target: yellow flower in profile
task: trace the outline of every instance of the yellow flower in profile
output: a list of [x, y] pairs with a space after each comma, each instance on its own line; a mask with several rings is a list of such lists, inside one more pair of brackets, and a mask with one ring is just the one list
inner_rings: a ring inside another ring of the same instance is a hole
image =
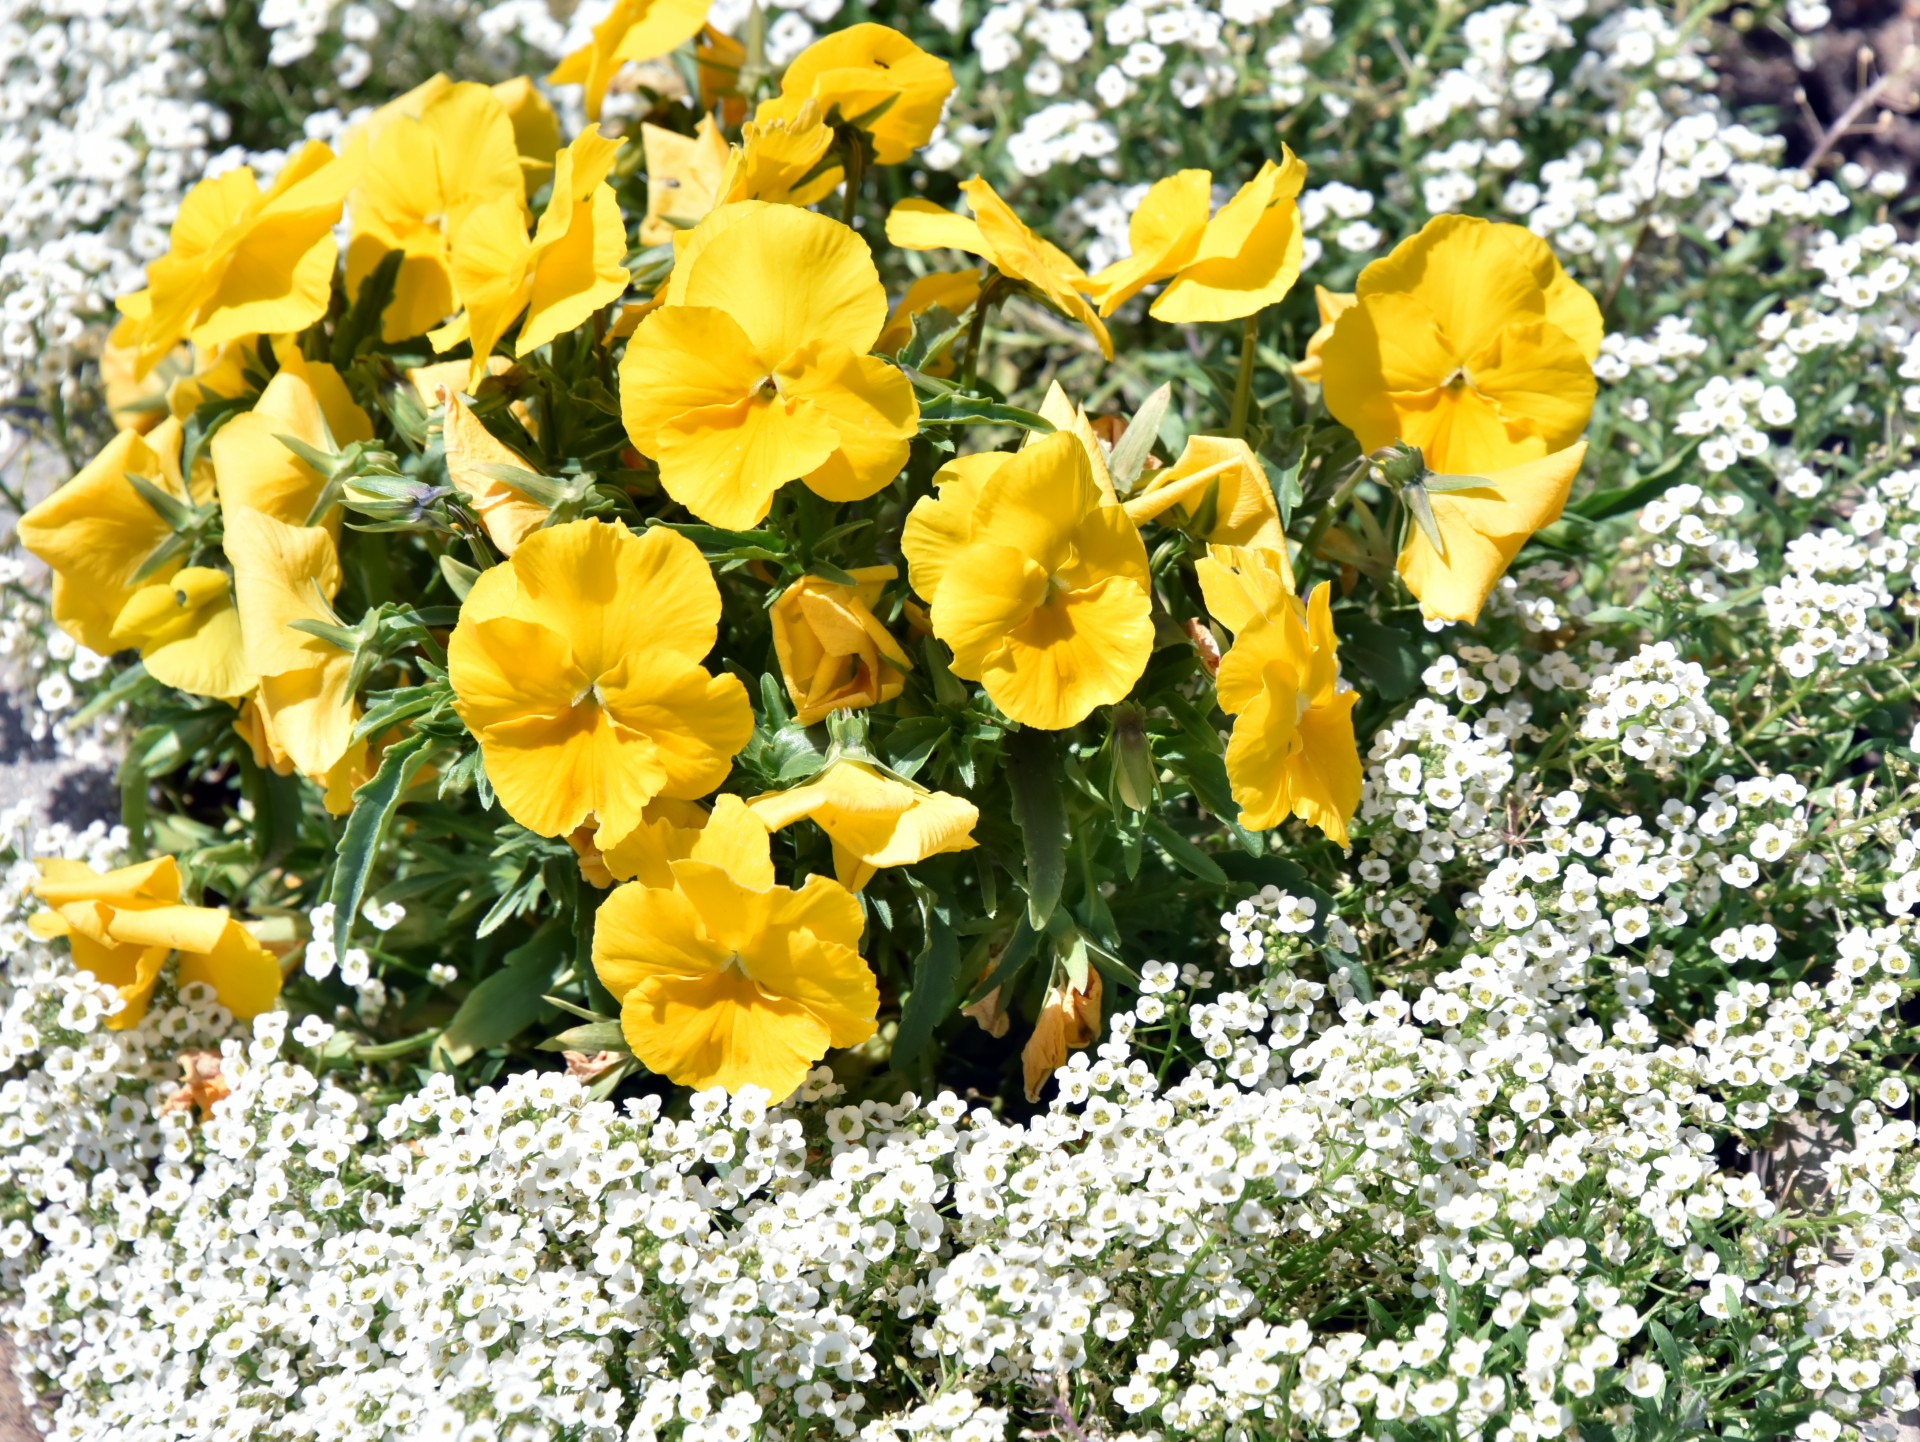
[[882, 164], [899, 164], [930, 139], [954, 84], [949, 64], [927, 53], [898, 31], [876, 23], [859, 23], [821, 37], [794, 59], [783, 75], [780, 95], [762, 102], [756, 112], [755, 121], [792, 120], [805, 103], [813, 102], [828, 126], [848, 126], [869, 136], [875, 160]]
[[161, 968], [169, 953], [179, 952], [178, 984], [210, 984], [222, 1005], [238, 1019], [247, 1020], [269, 1009], [281, 990], [281, 973], [276, 959], [226, 910], [181, 904], [181, 877], [173, 857], [165, 856], [102, 873], [79, 861], [48, 859], [37, 862], [41, 877], [32, 891], [49, 908], [32, 916], [29, 929], [41, 939], [68, 938], [75, 964], [118, 992], [125, 1004], [105, 1021], [110, 1030], [129, 1030], [145, 1016]]
[[[325, 490], [327, 478], [283, 443], [281, 437], [292, 437], [325, 453], [373, 436], [371, 421], [353, 399], [335, 369], [323, 363], [305, 363], [276, 373], [250, 411], [234, 417], [215, 434], [209, 446], [223, 513], [230, 515], [240, 509], [259, 511], [294, 527], [308, 526]], [[337, 508], [330, 507], [325, 523], [337, 535], [339, 522]]]
[[1004, 713], [1021, 724], [1054, 731], [1076, 725], [1098, 706], [1123, 700], [1147, 666], [1153, 640], [1147, 557], [1137, 530], [1123, 509], [1100, 491], [1084, 446], [1072, 434], [1056, 433], [1020, 451], [964, 457], [937, 475], [938, 495], [920, 500], [908, 517], [901, 542], [914, 590], [929, 601], [932, 632], [952, 649], [954, 674], [980, 683]]
[[719, 188], [719, 202], [755, 199], [801, 206], [813, 205], [840, 185], [845, 169], [831, 158], [835, 133], [823, 122], [817, 105], [809, 99], [790, 116], [765, 116], [744, 125], [741, 144], [732, 148]]
[[[1242, 809], [1238, 822], [1248, 830], [1265, 830], [1295, 815], [1343, 846], [1348, 845], [1348, 824], [1360, 800], [1362, 770], [1350, 715], [1358, 693], [1338, 690], [1337, 644], [1332, 624], [1330, 583], [1318, 585], [1305, 606], [1274, 584], [1281, 571], [1271, 552], [1224, 552], [1214, 549], [1215, 572], [1202, 575], [1203, 591], [1216, 618], [1235, 632], [1234, 643], [1221, 660], [1215, 683], [1220, 707], [1235, 719], [1225, 758], [1233, 797]], [[1262, 604], [1256, 611], [1245, 603], [1251, 598]]]
[[1280, 614], [1295, 603], [1295, 579], [1286, 549], [1213, 545], [1196, 563], [1196, 572], [1207, 612], [1231, 634], [1247, 628], [1262, 616]]
[[662, 527], [638, 536], [619, 524], [581, 519], [532, 532], [506, 563], [483, 572], [466, 597], [447, 655], [456, 711], [478, 741], [492, 786], [510, 817], [539, 835], [563, 837], [593, 819], [603, 848], [615, 845], [641, 822], [643, 809], [656, 797], [695, 799], [718, 788], [754, 728], [745, 688], [735, 676], [710, 674], [700, 663], [716, 642], [722, 602], [709, 566], [691, 541]]
[[886, 702], [899, 694], [912, 662], [871, 610], [886, 583], [899, 574], [892, 565], [853, 569], [853, 587], [808, 574], [787, 588], [769, 609], [777, 658], [794, 710], [794, 719], [803, 726], [815, 724], [837, 709], [862, 709]]
[[702, 115], [692, 137], [645, 122], [641, 127], [648, 186], [648, 206], [637, 235], [643, 247], [670, 243], [677, 234], [694, 226], [718, 204], [729, 161], [729, 145], [710, 115]]
[[844, 886], [816, 874], [797, 890], [775, 884], [767, 830], [735, 796], [723, 796], [685, 858], [669, 862], [670, 885], [627, 883], [612, 891], [597, 912], [592, 947], [594, 970], [619, 1003], [622, 1031], [632, 1052], [650, 1069], [677, 1084], [697, 1089], [764, 1087], [776, 1102], [789, 1096], [829, 1048], [856, 1046], [874, 1035], [879, 998], [876, 978], [857, 950], [865, 922], [860, 904]]
[[1164, 279], [1169, 282], [1148, 310], [1155, 319], [1182, 324], [1242, 319], [1281, 301], [1299, 277], [1305, 243], [1296, 201], [1306, 178], [1305, 165], [1284, 147], [1281, 162], [1265, 161], [1257, 175], [1210, 217], [1212, 175], [1206, 170], [1183, 170], [1152, 185], [1128, 223], [1132, 254], [1094, 275], [1085, 286], [1104, 317], [1148, 285]]
[[848, 226], [793, 206], [745, 201], [718, 208], [684, 237], [662, 306], [643, 317], [618, 368], [622, 414], [634, 447], [658, 462], [663, 489], [700, 519], [716, 526], [744, 529], [764, 520], [778, 487], [797, 478], [829, 501], [863, 500], [891, 482], [906, 460], [919, 415], [911, 384], [895, 367], [868, 354], [885, 322], [886, 297], [865, 242]]
[[1284, 538], [1272, 486], [1260, 461], [1243, 439], [1192, 434], [1175, 464], [1151, 473], [1147, 483], [1124, 505], [1128, 514], [1138, 525], [1178, 507], [1189, 520], [1203, 511], [1211, 494], [1215, 521], [1203, 538], [1211, 544], [1274, 549], [1284, 548]]
[[921, 250], [952, 248], [979, 256], [1008, 279], [1020, 284], [1039, 300], [1089, 329], [1107, 360], [1113, 357], [1111, 338], [1102, 320], [1080, 291], [1087, 281], [1083, 268], [1026, 226], [983, 178], [976, 177], [960, 185], [974, 213], [970, 220], [924, 199], [912, 198], [897, 203], [889, 214], [885, 231], [890, 242], [904, 249]]
[[128, 478], [137, 477], [182, 504], [206, 504], [212, 488], [205, 478], [189, 489], [180, 473], [182, 427], [169, 416], [144, 437], [131, 430], [121, 432], [70, 481], [24, 515], [17, 528], [22, 544], [51, 569], [53, 619], [70, 637], [103, 656], [128, 648], [139, 649], [148, 672], [164, 684], [195, 694], [225, 699], [241, 695], [254, 684], [242, 657], [239, 627], [225, 573], [204, 566], [186, 567], [187, 552], [168, 523]]
[[453, 238], [450, 264], [454, 287], [465, 306], [462, 316], [429, 336], [437, 350], [444, 351], [463, 340], [472, 340], [471, 385], [480, 384], [495, 346], [523, 310], [527, 313], [514, 352], [520, 356], [583, 324], [598, 310], [621, 297], [629, 284], [624, 226], [612, 188], [605, 183], [622, 140], [604, 138], [589, 126], [555, 160], [551, 196], [530, 240], [519, 194], [501, 195], [475, 209]]
[[1603, 335], [1600, 311], [1592, 296], [1564, 273], [1547, 244], [1524, 227], [1444, 214], [1360, 273], [1354, 304], [1339, 315], [1321, 351], [1323, 395], [1328, 409], [1369, 452], [1400, 442], [1419, 447], [1434, 472], [1482, 476], [1567, 449], [1586, 426], [1597, 388], [1592, 368]]
[[551, 105], [527, 76], [522, 76], [494, 84], [491, 88], [506, 110], [512, 125], [527, 197], [531, 197], [548, 180], [560, 145], [560, 127], [558, 118]]
[[186, 339], [205, 349], [250, 335], [299, 332], [324, 317], [329, 305], [338, 251], [332, 234], [355, 171], [323, 144], [312, 141], [289, 158], [269, 188], [262, 192], [250, 167], [239, 167], [198, 183], [185, 197], [171, 228], [169, 252], [148, 266], [146, 288], [118, 298], [123, 318], [113, 333], [114, 343], [136, 351], [135, 372], [142, 376]]
[[293, 625], [295, 621], [340, 624], [329, 604], [338, 592], [341, 578], [334, 538], [325, 527], [292, 525], [265, 511], [241, 507], [225, 512], [224, 548], [232, 568], [247, 666], [260, 678], [253, 701], [268, 752], [332, 791], [331, 808], [348, 778], [364, 770], [367, 743], [352, 736], [360, 712], [350, 690], [352, 653]]
[[451, 245], [476, 209], [504, 197], [523, 208], [525, 189], [512, 116], [488, 86], [467, 82], [439, 88], [415, 115], [400, 111], [370, 125], [360, 141], [362, 173], [352, 200], [352, 229], [347, 252], [347, 293], [353, 297], [389, 252], [403, 253], [392, 297], [382, 316], [382, 338], [392, 341], [424, 334], [460, 307], [451, 269]]
[[880, 868], [913, 864], [935, 855], [976, 847], [972, 831], [978, 820], [977, 807], [962, 798], [929, 790], [884, 773], [862, 761], [844, 758], [834, 761], [801, 786], [752, 798], [748, 808], [772, 831], [805, 819], [813, 820], [831, 839], [836, 878], [850, 890], [859, 892]]
[[546, 78], [552, 85], [583, 85], [587, 120], [597, 122], [612, 78], [625, 63], [651, 60], [667, 54], [702, 30], [712, 0], [616, 0], [609, 14], [593, 28], [590, 42], [564, 57]]
[[1563, 450], [1474, 478], [1483, 482], [1458, 489], [1429, 489], [1426, 500], [1443, 547], [1437, 552], [1422, 525], [1409, 524], [1396, 567], [1428, 619], [1472, 623], [1496, 583], [1532, 534], [1559, 519], [1588, 447], [1581, 440]]
[[450, 482], [463, 495], [500, 553], [510, 557], [527, 535], [546, 524], [547, 509], [481, 468], [487, 466], [508, 466], [537, 473], [537, 469], [527, 458], [492, 435], [461, 397], [442, 385], [438, 398], [442, 408], [443, 446]]
[[1315, 297], [1320, 324], [1308, 341], [1304, 357], [1292, 366], [1293, 375], [1303, 381], [1318, 383], [1322, 380], [1324, 350], [1338, 319], [1357, 302], [1356, 294], [1334, 292], [1316, 284]]

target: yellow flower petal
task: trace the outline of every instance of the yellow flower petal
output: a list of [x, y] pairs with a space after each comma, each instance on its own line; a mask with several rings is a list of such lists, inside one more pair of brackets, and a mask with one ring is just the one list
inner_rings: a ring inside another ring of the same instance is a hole
[[949, 66], [888, 26], [861, 22], [821, 37], [794, 59], [783, 76], [780, 96], [762, 103], [756, 113], [756, 122], [792, 117], [805, 102], [815, 102], [827, 123], [852, 125], [868, 133], [874, 158], [880, 164], [899, 164], [930, 139], [954, 84]]
[[754, 814], [772, 829], [781, 829], [802, 819], [811, 819], [832, 839], [837, 879], [850, 890], [859, 891], [880, 867], [914, 864], [936, 854], [973, 848], [977, 809], [964, 799], [918, 787], [883, 774], [861, 762], [843, 758], [830, 764], [804, 785], [783, 792], [762, 794], [749, 803]]
[[[244, 509], [258, 511], [296, 528], [306, 526], [325, 486], [325, 477], [283, 444], [280, 436], [291, 436], [328, 453], [347, 441], [335, 436], [313, 385], [292, 370], [283, 370], [273, 378], [250, 412], [235, 417], [214, 434], [210, 447], [223, 513]], [[323, 523], [336, 532], [339, 524], [337, 508], [331, 508]], [[370, 427], [363, 412], [355, 410], [359, 424]]]
[[537, 473], [536, 465], [491, 434], [464, 400], [443, 386], [441, 390], [443, 448], [451, 484], [468, 499], [494, 545], [504, 555], [512, 555], [527, 535], [545, 525], [548, 511], [494, 476], [483, 473], [482, 466], [509, 466]]
[[1142, 490], [1125, 504], [1126, 512], [1138, 525], [1177, 506], [1190, 517], [1201, 507], [1210, 491], [1215, 495], [1215, 524], [1204, 538], [1211, 544], [1284, 551], [1284, 540], [1271, 484], [1260, 462], [1245, 441], [1234, 438], [1190, 435], [1176, 464], [1152, 473]]
[[693, 138], [645, 122], [641, 127], [648, 183], [648, 208], [637, 235], [645, 247], [668, 243], [678, 233], [694, 227], [719, 201], [728, 169], [729, 145], [710, 115], [702, 115]]
[[586, 114], [589, 120], [598, 120], [610, 82], [623, 64], [654, 59], [668, 53], [698, 33], [706, 19], [711, 0], [617, 0], [607, 17], [593, 28], [591, 42], [563, 58], [547, 78], [551, 84], [583, 84]]
[[809, 402], [832, 428], [839, 445], [832, 455], [802, 478], [809, 488], [826, 499], [838, 502], [866, 499], [890, 483], [906, 463], [912, 438], [918, 431], [918, 405], [911, 382], [897, 367], [877, 358], [838, 347], [805, 347], [787, 359], [775, 376], [784, 394]]
[[769, 611], [776, 653], [798, 724], [811, 726], [838, 709], [859, 709], [879, 704], [901, 693], [904, 672], [913, 669], [909, 658], [870, 610], [885, 580], [896, 574], [893, 567], [867, 569], [880, 575], [854, 588], [807, 575], [785, 590]]
[[240, 624], [227, 573], [214, 568], [195, 567], [177, 571], [169, 580], [144, 587], [132, 597], [115, 622], [115, 646], [139, 648], [147, 672], [162, 683], [193, 694], [223, 699], [237, 698], [252, 689], [257, 678], [245, 664]]
[[1173, 276], [1193, 259], [1207, 225], [1212, 178], [1207, 170], [1187, 169], [1153, 183], [1128, 222], [1131, 255], [1107, 267], [1091, 278], [1086, 289], [1103, 316], [1110, 316], [1117, 307], [1152, 282]]
[[1296, 583], [1285, 549], [1210, 546], [1207, 555], [1196, 562], [1196, 571], [1208, 613], [1230, 632], [1239, 633], [1260, 616], [1282, 613], [1292, 602]]
[[1305, 240], [1296, 203], [1306, 177], [1306, 166], [1284, 147], [1281, 163], [1265, 162], [1257, 176], [1240, 189], [1208, 223], [1190, 262], [1181, 269], [1149, 310], [1157, 320], [1179, 324], [1242, 319], [1282, 300], [1299, 277]]

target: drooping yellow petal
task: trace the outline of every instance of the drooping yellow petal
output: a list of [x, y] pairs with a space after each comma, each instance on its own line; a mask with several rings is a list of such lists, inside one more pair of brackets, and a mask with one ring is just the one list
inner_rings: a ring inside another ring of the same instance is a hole
[[585, 107], [589, 121], [597, 121], [614, 74], [626, 63], [646, 61], [667, 54], [699, 32], [706, 19], [711, 0], [617, 0], [607, 17], [593, 28], [591, 42], [563, 58], [547, 78], [556, 85], [583, 84]]
[[639, 242], [647, 247], [667, 243], [679, 232], [693, 228], [719, 201], [729, 161], [729, 145], [710, 115], [702, 115], [693, 138], [647, 123], [641, 127], [648, 182], [648, 208], [639, 230]]
[[[875, 351], [895, 355], [912, 337], [914, 319], [937, 306], [955, 317], [961, 316], [977, 301], [982, 287], [979, 273], [973, 270], [952, 272], [933, 272], [914, 281], [890, 314], [886, 325], [874, 346]], [[928, 358], [924, 368], [928, 374], [947, 375], [953, 370], [952, 342]]]
[[552, 171], [554, 159], [560, 148], [560, 126], [556, 113], [528, 76], [521, 76], [494, 84], [491, 89], [507, 111], [512, 125], [528, 198], [540, 188]]
[[1238, 633], [1260, 616], [1281, 613], [1295, 595], [1295, 579], [1285, 548], [1270, 549], [1210, 546], [1207, 555], [1196, 562], [1196, 571], [1207, 610], [1228, 632]]
[[1149, 309], [1154, 318], [1177, 324], [1238, 320], [1282, 301], [1299, 277], [1305, 240], [1296, 204], [1306, 176], [1306, 166], [1284, 147], [1282, 162], [1265, 161], [1259, 173], [1236, 193], [1207, 224], [1190, 262], [1183, 267]]
[[1104, 317], [1149, 284], [1176, 274], [1193, 259], [1207, 225], [1211, 194], [1211, 172], [1189, 168], [1153, 183], [1128, 222], [1131, 254], [1090, 278], [1086, 290]]
[[832, 839], [837, 879], [849, 890], [860, 891], [879, 867], [914, 864], [930, 856], [975, 847], [972, 831], [978, 819], [977, 809], [965, 799], [923, 789], [880, 772], [865, 763], [845, 758], [835, 761], [802, 786], [753, 798], [750, 808], [771, 829], [781, 829], [803, 819], [811, 819]]
[[887, 237], [890, 243], [900, 248], [920, 251], [950, 248], [991, 259], [991, 250], [977, 222], [957, 214], [923, 198], [911, 197], [897, 203], [889, 213], [886, 226]]
[[537, 473], [537, 468], [527, 458], [492, 435], [461, 397], [442, 385], [439, 392], [442, 415], [443, 446], [450, 482], [467, 498], [497, 550], [510, 557], [525, 537], [545, 524], [548, 510], [494, 475], [483, 473], [483, 466], [506, 466]]
[[875, 23], [859, 23], [821, 37], [794, 59], [783, 76], [780, 96], [762, 102], [756, 113], [756, 122], [792, 118], [804, 104], [812, 101], [828, 124], [847, 125], [864, 132], [879, 164], [899, 164], [930, 139], [954, 82], [948, 63], [928, 54], [900, 32]]
[[[333, 452], [339, 445], [313, 386], [293, 370], [282, 370], [270, 383], [250, 412], [235, 417], [215, 433], [210, 446], [223, 513], [253, 509], [297, 528], [307, 526], [326, 485], [326, 477], [282, 443], [281, 436], [291, 436], [323, 452]], [[340, 520], [337, 506], [318, 521], [337, 531]], [[371, 428], [363, 413], [356, 410], [360, 424]]]
[[1322, 377], [1322, 356], [1326, 343], [1332, 334], [1335, 321], [1358, 301], [1354, 293], [1336, 293], [1316, 284], [1315, 293], [1320, 325], [1309, 339], [1304, 357], [1293, 365], [1293, 374], [1303, 381], [1318, 383]]
[[1142, 490], [1125, 504], [1126, 512], [1138, 525], [1177, 506], [1188, 518], [1200, 511], [1210, 493], [1214, 498], [1214, 524], [1204, 537], [1210, 544], [1284, 551], [1284, 537], [1272, 488], [1262, 464], [1243, 439], [1195, 435], [1189, 437], [1177, 463], [1153, 473]]
[[1113, 359], [1112, 341], [1103, 322], [1079, 290], [1087, 278], [1079, 265], [1027, 227], [985, 179], [976, 176], [960, 186], [974, 212], [975, 220], [995, 268], [1014, 280], [1024, 282], [1039, 299], [1088, 328], [1106, 359]]

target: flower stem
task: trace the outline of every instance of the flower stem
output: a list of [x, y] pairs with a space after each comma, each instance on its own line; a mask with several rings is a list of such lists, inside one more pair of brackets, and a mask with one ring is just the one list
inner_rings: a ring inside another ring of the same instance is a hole
[[1236, 438], [1245, 438], [1252, 397], [1252, 384], [1258, 334], [1258, 312], [1244, 318], [1241, 348], [1233, 401], [1229, 433]]
[[1367, 471], [1364, 461], [1356, 461], [1348, 475], [1316, 517], [1301, 547], [1296, 572], [1296, 584], [1303, 581], [1311, 566], [1318, 548], [1337, 513], [1343, 509]]
[[846, 171], [843, 183], [843, 197], [841, 215], [841, 223], [852, 226], [860, 188], [864, 177], [865, 161], [864, 146], [859, 132], [847, 128], [847, 154]]
[[962, 371], [962, 386], [970, 393], [976, 385], [980, 355], [988, 313], [999, 298], [999, 272], [993, 271], [989, 276], [976, 300], [968, 331], [966, 355]]

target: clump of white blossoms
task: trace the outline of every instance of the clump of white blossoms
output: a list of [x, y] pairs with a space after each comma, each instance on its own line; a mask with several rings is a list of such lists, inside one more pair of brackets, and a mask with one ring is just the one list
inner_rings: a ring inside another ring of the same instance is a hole
[[1604, 669], [1592, 683], [1580, 723], [1580, 736], [1590, 739], [1618, 739], [1622, 752], [1658, 772], [1670, 770], [1675, 762], [1698, 755], [1708, 744], [1725, 740], [1729, 734], [1728, 722], [1714, 710], [1709, 697], [1711, 679], [1698, 663], [1681, 660], [1673, 642], [1648, 643], [1625, 660]]

